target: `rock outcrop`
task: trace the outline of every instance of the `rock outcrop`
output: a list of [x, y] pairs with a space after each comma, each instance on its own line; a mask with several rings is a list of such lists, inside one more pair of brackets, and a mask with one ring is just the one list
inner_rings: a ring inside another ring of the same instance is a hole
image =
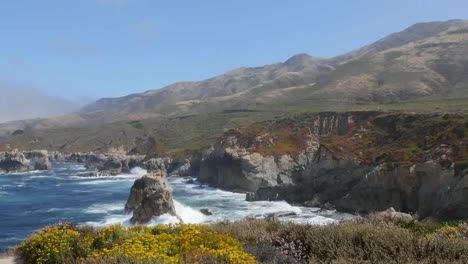
[[19, 152], [17, 151], [9, 152], [0, 152], [0, 173], [10, 173], [25, 172], [33, 170], [51, 170], [52, 166], [50, 161], [48, 152], [44, 150], [36, 150], [32, 151]]
[[127, 155], [119, 153], [92, 153], [94, 152], [86, 153], [78, 153], [66, 154], [58, 152], [53, 152], [50, 156], [49, 154], [50, 159], [55, 161], [66, 162], [79, 163], [84, 164], [85, 167], [90, 170], [97, 170], [97, 175], [108, 176], [112, 176], [126, 173], [130, 173], [131, 169], [137, 167], [144, 167], [144, 162], [145, 156], [141, 155]]
[[381, 212], [379, 212], [374, 214], [374, 217], [386, 219], [391, 220], [397, 220], [402, 222], [406, 222], [406, 223], [410, 222], [414, 220], [412, 216], [409, 214], [398, 212], [392, 207], [391, 207], [386, 210]]
[[25, 157], [30, 160], [34, 164], [33, 168], [35, 169], [33, 170], [50, 170], [52, 169], [52, 165], [49, 158], [49, 154], [48, 151], [44, 150], [36, 150], [32, 151], [24, 152]]
[[33, 169], [33, 166], [31, 166], [30, 161], [26, 158], [24, 154], [20, 152], [3, 152], [1, 153], [0, 154], [0, 174], [11, 173], [25, 172], [29, 171]]
[[168, 172], [169, 170], [170, 175], [185, 176], [194, 176], [194, 173], [196, 173], [196, 171], [194, 168], [190, 159], [183, 159], [181, 160], [175, 160], [171, 163]]
[[[334, 207], [340, 210], [365, 213], [381, 211], [391, 207], [403, 212], [416, 213], [422, 218], [429, 217], [456, 219], [468, 219], [468, 174], [465, 163], [468, 140], [463, 131], [467, 124], [462, 117], [448, 116], [389, 114], [374, 112], [350, 112], [348, 113], [321, 113], [314, 116], [306, 116], [301, 120], [284, 120], [268, 125], [271, 129], [253, 133], [248, 130], [227, 132], [223, 138], [205, 155], [200, 165], [199, 180], [224, 189], [247, 192], [247, 200], [281, 200], [313, 206], [325, 207]], [[431, 131], [442, 131], [446, 132], [434, 138]]]
[[130, 220], [132, 224], [141, 224], [149, 222], [154, 218], [166, 214], [178, 217], [180, 219], [176, 214], [171, 191], [170, 192], [166, 177], [166, 171], [164, 163], [153, 160], [151, 163], [152, 169], [148, 174], [139, 179], [136, 180], [131, 189], [125, 208], [126, 211], [134, 214]]

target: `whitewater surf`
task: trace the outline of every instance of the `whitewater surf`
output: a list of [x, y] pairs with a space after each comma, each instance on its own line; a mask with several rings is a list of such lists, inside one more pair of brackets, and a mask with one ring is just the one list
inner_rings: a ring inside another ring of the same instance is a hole
[[[146, 173], [143, 169], [137, 168], [133, 169], [131, 174], [114, 176], [82, 177], [77, 175], [92, 172], [85, 169], [83, 165], [64, 163], [54, 163], [52, 172], [36, 171], [28, 173], [5, 175], [0, 176], [0, 242], [0, 252], [6, 251], [8, 247], [16, 245], [26, 238], [29, 234], [44, 226], [63, 221], [98, 226], [117, 224], [129, 225], [130, 215], [124, 212], [125, 203], [134, 180]], [[173, 176], [168, 178], [173, 194], [177, 214], [182, 218], [185, 223], [208, 223], [227, 220], [236, 220], [248, 217], [254, 217], [263, 218], [274, 215], [283, 221], [290, 221], [314, 224], [327, 224], [351, 216], [346, 214], [312, 208], [293, 206], [285, 202], [271, 202], [265, 201], [249, 202], [245, 201], [245, 194], [229, 192], [203, 185], [196, 181], [188, 184], [184, 178]], [[175, 217], [164, 215], [148, 223], [152, 225], [164, 223], [178, 223]], [[206, 215], [199, 211], [204, 208], [212, 215]]]

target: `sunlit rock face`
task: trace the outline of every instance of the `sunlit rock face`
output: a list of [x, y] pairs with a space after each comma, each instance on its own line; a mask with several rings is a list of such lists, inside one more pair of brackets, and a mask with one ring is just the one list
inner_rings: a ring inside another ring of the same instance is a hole
[[159, 167], [152, 163], [153, 170], [141, 178], [136, 180], [132, 187], [125, 207], [126, 211], [134, 213], [130, 221], [133, 224], [141, 224], [149, 222], [154, 218], [166, 214], [172, 215], [177, 217], [173, 200], [172, 193], [169, 188], [166, 176], [166, 172], [164, 164], [159, 164]]

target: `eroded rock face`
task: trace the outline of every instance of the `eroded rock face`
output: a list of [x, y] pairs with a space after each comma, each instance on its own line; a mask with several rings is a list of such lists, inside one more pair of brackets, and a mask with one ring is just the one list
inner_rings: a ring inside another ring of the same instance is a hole
[[192, 176], [196, 173], [192, 165], [192, 163], [190, 159], [183, 159], [181, 160], [174, 160], [170, 165], [170, 170], [168, 170], [170, 174], [170, 175], [185, 176]]
[[49, 154], [48, 151], [44, 150], [34, 150], [36, 151], [32, 151], [24, 152], [25, 157], [31, 161], [34, 165], [34, 170], [50, 170], [52, 169], [52, 165], [49, 158]]
[[15, 152], [4, 152], [0, 153], [0, 173], [6, 173], [25, 172], [33, 170], [51, 170], [52, 166], [50, 161], [48, 152], [44, 150], [33, 150], [35, 151]]
[[20, 152], [4, 152], [0, 153], [0, 174], [9, 173], [26, 172], [32, 170], [33, 168], [30, 163], [30, 161], [26, 158], [24, 154]]
[[88, 169], [92, 170], [96, 170], [98, 175], [112, 176], [125, 173], [130, 173], [131, 168], [139, 167], [143, 167], [144, 156], [138, 155], [128, 155], [116, 153], [110, 153], [106, 154], [98, 153], [79, 153], [65, 154], [58, 152], [54, 152], [51, 156], [52, 159], [56, 161], [63, 161], [77, 163], [82, 163]]
[[[402, 125], [429, 120], [426, 116], [398, 115], [382, 115], [371, 113], [346, 114], [322, 113], [307, 123], [311, 133], [296, 133], [292, 135], [302, 137], [302, 147], [293, 154], [263, 154], [256, 152], [275, 144], [275, 137], [267, 134], [248, 138], [238, 133], [229, 133], [210, 149], [202, 159], [199, 173], [201, 181], [224, 189], [247, 192], [246, 199], [250, 201], [261, 200], [284, 200], [316, 207], [334, 207], [342, 211], [367, 213], [383, 211], [391, 207], [406, 213], [417, 213], [420, 218], [432, 217], [442, 219], [468, 219], [468, 170], [461, 165], [457, 166], [454, 161], [457, 155], [467, 144], [467, 138], [450, 139], [451, 145], [443, 142], [420, 151], [416, 157], [409, 160], [397, 153], [388, 153], [369, 159], [364, 158], [361, 152], [352, 152], [355, 145], [350, 142], [363, 140], [378, 153], [385, 147], [401, 137], [407, 130], [397, 127]], [[379, 141], [368, 141], [377, 133], [384, 133], [385, 137], [381, 137]], [[394, 149], [398, 151], [410, 151], [397, 145]], [[339, 144], [332, 140], [342, 140]], [[322, 142], [323, 137], [329, 141]]]
[[152, 162], [153, 169], [146, 175], [141, 178], [136, 180], [131, 189], [125, 208], [127, 212], [132, 212], [133, 216], [130, 220], [132, 224], [141, 224], [149, 222], [153, 218], [160, 216], [164, 214], [169, 214], [178, 217], [176, 213], [171, 192], [168, 185], [166, 177], [165, 165], [161, 163], [157, 167], [155, 161]]
[[[289, 155], [269, 156], [264, 156], [258, 153], [252, 153], [244, 148], [237, 146], [236, 138], [232, 137], [223, 141], [209, 152], [200, 165], [199, 178], [202, 182], [206, 182], [212, 185], [229, 190], [253, 192], [264, 187], [273, 187], [279, 185], [285, 185], [292, 184], [293, 180], [298, 172], [304, 167], [313, 152], [306, 150], [299, 154], [295, 159]], [[314, 151], [314, 146], [310, 150]]]

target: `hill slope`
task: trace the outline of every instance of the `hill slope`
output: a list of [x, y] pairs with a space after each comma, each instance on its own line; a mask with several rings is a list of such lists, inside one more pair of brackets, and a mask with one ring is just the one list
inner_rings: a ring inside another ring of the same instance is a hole
[[[165, 137], [165, 141], [178, 141], [187, 143], [206, 136], [213, 137], [228, 129], [263, 120], [304, 112], [388, 109], [424, 112], [431, 111], [467, 111], [468, 105], [468, 20], [451, 20], [444, 22], [420, 23], [386, 37], [360, 49], [331, 59], [320, 59], [304, 54], [296, 55], [284, 62], [253, 68], [240, 68], [200, 82], [181, 82], [159, 89], [117, 98], [104, 98], [84, 108], [76, 114], [54, 118], [10, 122], [0, 125], [0, 143], [27, 148], [32, 146], [59, 149], [91, 148], [104, 150], [110, 146], [122, 146], [128, 147], [138, 145], [134, 141], [143, 141], [151, 137]], [[15, 130], [22, 135], [10, 137]]]

